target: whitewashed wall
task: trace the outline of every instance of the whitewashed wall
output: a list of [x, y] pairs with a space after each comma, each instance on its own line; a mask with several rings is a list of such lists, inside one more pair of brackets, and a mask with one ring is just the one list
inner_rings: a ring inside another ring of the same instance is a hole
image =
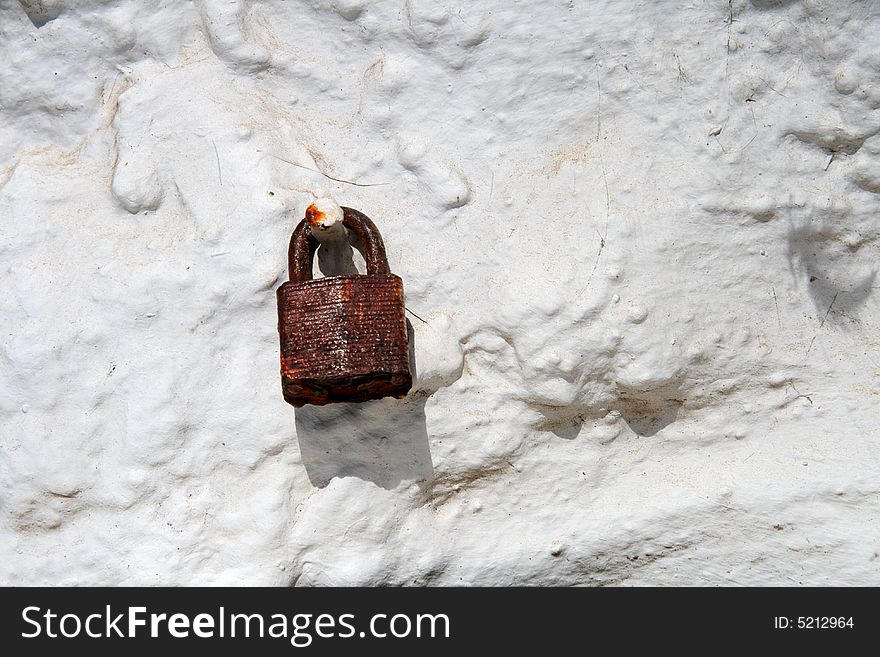
[[[696, 0], [685, 2], [339, 0], [236, 2], [1, 0], [0, 18], [0, 582], [13, 584], [880, 584], [880, 310], [876, 294], [880, 232], [880, 2], [849, 0]], [[280, 396], [274, 289], [286, 278], [286, 240], [313, 195], [327, 194], [370, 215], [383, 231], [393, 271], [404, 278], [414, 332], [418, 384], [407, 400], [293, 409]]]

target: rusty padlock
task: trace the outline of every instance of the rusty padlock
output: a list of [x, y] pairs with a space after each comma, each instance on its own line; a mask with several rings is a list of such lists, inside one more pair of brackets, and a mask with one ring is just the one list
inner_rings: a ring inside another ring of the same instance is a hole
[[308, 218], [303, 219], [293, 232], [288, 251], [289, 279], [277, 291], [281, 361], [282, 392], [285, 400], [297, 408], [306, 404], [323, 405], [335, 402], [359, 402], [391, 396], [402, 399], [412, 386], [402, 279], [390, 272], [382, 239], [374, 223], [365, 215], [351, 208], [343, 207], [343, 225], [359, 239], [367, 269], [367, 275], [328, 276], [312, 279], [312, 261], [319, 244], [312, 234]]

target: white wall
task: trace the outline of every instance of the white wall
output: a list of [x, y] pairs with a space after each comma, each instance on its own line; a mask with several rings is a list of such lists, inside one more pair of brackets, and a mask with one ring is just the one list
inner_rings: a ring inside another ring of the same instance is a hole
[[[6, 584], [880, 584], [878, 257], [880, 225], [880, 3], [863, 1], [710, 0], [686, 2], [339, 0], [186, 3], [20, 0], [0, 9], [0, 522], [0, 580]], [[275, 289], [286, 278], [286, 240], [314, 194], [327, 194], [370, 215], [383, 231], [393, 271], [404, 278], [414, 332], [418, 384], [408, 399], [294, 410], [280, 397]]]

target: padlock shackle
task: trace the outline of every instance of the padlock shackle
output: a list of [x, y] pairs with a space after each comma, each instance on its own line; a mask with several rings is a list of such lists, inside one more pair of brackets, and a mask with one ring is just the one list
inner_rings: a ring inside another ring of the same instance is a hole
[[[348, 207], [343, 207], [343, 225], [357, 236], [362, 247], [367, 269], [367, 275], [388, 275], [390, 271], [383, 241], [375, 224], [363, 213]], [[294, 230], [290, 241], [288, 254], [289, 280], [294, 283], [312, 280], [313, 257], [318, 247], [318, 241], [311, 235], [308, 219], [303, 219]]]

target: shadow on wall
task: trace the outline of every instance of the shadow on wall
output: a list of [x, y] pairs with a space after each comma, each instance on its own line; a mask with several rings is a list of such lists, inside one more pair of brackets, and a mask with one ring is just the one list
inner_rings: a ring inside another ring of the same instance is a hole
[[58, 1], [54, 2], [43, 0], [19, 0], [20, 6], [34, 27], [39, 29], [49, 22], [58, 17], [64, 10], [64, 6], [62, 2]]
[[877, 269], [867, 270], [853, 262], [858, 246], [846, 246], [835, 224], [828, 222], [807, 222], [790, 228], [788, 232], [788, 259], [792, 274], [803, 278], [815, 308], [824, 321], [833, 322], [839, 314], [853, 319], [871, 295], [877, 274]]
[[667, 394], [635, 391], [622, 393], [617, 405], [625, 422], [634, 433], [641, 437], [651, 437], [677, 420], [684, 399], [679, 398], [677, 390]]
[[[609, 409], [617, 412], [634, 434], [640, 437], [651, 437], [677, 420], [685, 401], [681, 392], [681, 375], [677, 374], [667, 382], [647, 388], [639, 388], [617, 385], [619, 396], [607, 405]], [[599, 414], [593, 409], [562, 406], [531, 405], [543, 417], [532, 426], [539, 431], [550, 431], [560, 438], [567, 440], [573, 440], [577, 438], [586, 422], [600, 422], [604, 414], [604, 409]]]
[[751, 3], [756, 9], [763, 10], [788, 7], [787, 6], [801, 2], [801, 0], [751, 0]]
[[[323, 489], [336, 477], [356, 477], [390, 490], [407, 480], [428, 481], [433, 474], [426, 423], [425, 406], [428, 394], [415, 392], [400, 400], [390, 398], [359, 403], [338, 403], [321, 406], [307, 405], [295, 410], [295, 424], [302, 460], [312, 485]], [[341, 244], [326, 249], [322, 244], [317, 253], [321, 271], [328, 275], [358, 274], [349, 245]], [[413, 327], [407, 319], [410, 367], [414, 382], [417, 378]]]
[[295, 410], [295, 422], [302, 460], [312, 485], [323, 489], [335, 477], [356, 477], [390, 490], [406, 480], [429, 480], [433, 474], [424, 409], [427, 396], [416, 393], [402, 400], [384, 399], [361, 403], [342, 403], [323, 406], [306, 406]]

